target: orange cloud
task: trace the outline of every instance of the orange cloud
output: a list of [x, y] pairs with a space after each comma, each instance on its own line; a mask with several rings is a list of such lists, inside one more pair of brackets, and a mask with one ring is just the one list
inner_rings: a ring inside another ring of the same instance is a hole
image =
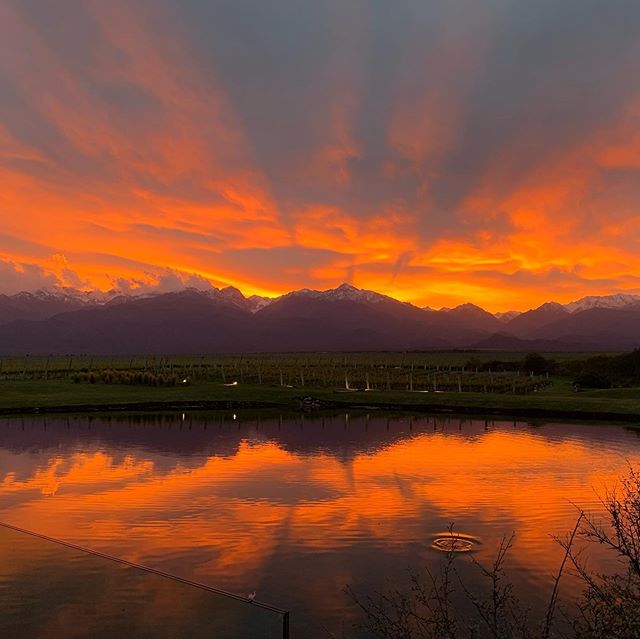
[[[253, 41], [246, 40], [243, 7], [221, 9], [174, 3], [88, 2], [76, 11], [59, 7], [60, 16], [52, 20], [49, 7], [33, 8], [11, 0], [0, 7], [0, 74], [4, 99], [0, 108], [0, 258], [16, 264], [33, 264], [66, 285], [107, 289], [120, 280], [152, 282], [166, 270], [202, 276], [214, 284], [234, 284], [247, 293], [283, 293], [295, 287], [328, 287], [345, 280], [417, 303], [438, 306], [473, 301], [493, 310], [531, 307], [549, 299], [568, 301], [582, 295], [639, 290], [638, 87], [625, 78], [632, 66], [628, 50], [636, 40], [626, 29], [634, 21], [620, 9], [590, 48], [542, 34], [556, 44], [560, 63], [545, 66], [547, 52], [535, 38], [520, 40], [519, 56], [504, 56], [519, 26], [483, 7], [410, 8], [390, 18], [382, 7], [326, 5], [306, 17], [278, 7], [257, 21]], [[590, 72], [596, 80], [588, 100], [581, 91]], [[580, 44], [589, 30], [570, 30]], [[617, 73], [604, 72], [607, 64], [618, 64]], [[279, 33], [288, 19], [296, 26]], [[64, 269], [55, 255], [65, 255]]]

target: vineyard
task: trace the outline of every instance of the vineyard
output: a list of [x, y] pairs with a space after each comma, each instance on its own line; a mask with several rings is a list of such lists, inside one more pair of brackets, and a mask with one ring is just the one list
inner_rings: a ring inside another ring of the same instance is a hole
[[496, 370], [491, 370], [491, 360], [482, 361], [465, 353], [383, 353], [321, 354], [238, 355], [187, 357], [96, 357], [86, 356], [6, 358], [0, 361], [0, 380], [41, 380], [70, 379], [77, 383], [161, 386], [191, 385], [206, 381], [230, 386], [240, 384], [307, 389], [318, 388], [340, 390], [344, 392], [356, 391], [463, 392], [526, 394], [538, 391], [550, 383], [549, 375], [527, 369], [524, 361], [496, 362]]

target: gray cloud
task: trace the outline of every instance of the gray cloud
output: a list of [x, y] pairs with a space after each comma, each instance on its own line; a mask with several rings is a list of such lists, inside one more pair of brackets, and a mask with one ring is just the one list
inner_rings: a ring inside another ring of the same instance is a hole
[[[31, 156], [0, 152], [0, 169], [10, 175], [27, 175], [45, 191], [77, 208], [77, 228], [95, 230], [102, 243], [127, 235], [176, 245], [176, 254], [207, 259], [220, 271], [240, 273], [246, 281], [262, 281], [265, 270], [313, 280], [315, 270], [335, 263], [351, 277], [364, 271], [387, 273], [390, 283], [432, 274], [428, 267], [411, 264], [441, 239], [479, 246], [502, 239], [506, 243], [519, 231], [512, 214], [527, 188], [554, 183], [554, 205], [537, 193], [523, 202], [532, 213], [557, 221], [576, 218], [569, 231], [613, 251], [637, 251], [640, 234], [630, 232], [640, 207], [640, 164], [603, 167], [591, 151], [627, 120], [629, 107], [640, 99], [640, 4], [623, 0], [450, 0], [327, 0], [142, 0], [132, 3], [121, 0], [8, 0], [4, 5], [14, 21], [0, 28], [0, 123], [11, 138], [38, 153]], [[411, 220], [411, 247], [375, 249], [386, 258], [376, 265], [361, 247], [320, 250], [307, 247], [298, 220], [312, 209], [335, 210], [361, 225], [394, 212]], [[0, 237], [0, 249], [37, 253], [37, 244], [12, 232]], [[502, 273], [506, 285], [528, 287], [526, 275]], [[590, 281], [593, 286], [614, 286], [622, 277], [596, 275]], [[568, 271], [550, 271], [547, 282], [565, 286]], [[279, 225], [268, 250], [256, 235]], [[109, 224], [114, 211], [130, 223]], [[615, 235], [602, 232], [611, 223], [621, 227]], [[470, 268], [471, 277], [481, 278], [482, 268]], [[236, 194], [249, 191], [248, 203]], [[49, 252], [74, 252], [58, 246]]]
[[194, 288], [205, 291], [213, 288], [210, 282], [206, 279], [196, 274], [180, 272], [174, 269], [165, 269], [158, 273], [146, 273], [147, 279], [141, 280], [122, 278], [115, 278], [113, 281], [114, 288], [125, 294], [129, 294], [133, 293], [138, 294], [178, 292], [187, 288]]
[[24, 291], [31, 291], [55, 288], [63, 284], [57, 277], [36, 264], [28, 263], [16, 263], [12, 261], [0, 259], [0, 282], [2, 285], [2, 293], [10, 295]]

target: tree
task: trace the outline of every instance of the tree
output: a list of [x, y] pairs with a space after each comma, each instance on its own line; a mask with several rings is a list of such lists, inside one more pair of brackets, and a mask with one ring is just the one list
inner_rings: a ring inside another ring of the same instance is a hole
[[522, 367], [525, 372], [532, 373], [535, 375], [552, 374], [555, 370], [556, 365], [554, 360], [548, 359], [537, 353], [529, 353], [524, 359]]

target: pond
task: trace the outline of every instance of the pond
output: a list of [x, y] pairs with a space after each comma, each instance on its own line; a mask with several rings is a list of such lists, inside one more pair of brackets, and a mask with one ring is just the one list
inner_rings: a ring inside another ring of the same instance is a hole
[[[242, 595], [256, 594], [256, 599], [291, 611], [291, 637], [366, 636], [355, 626], [363, 619], [345, 586], [362, 595], [408, 584], [409, 572], [438, 567], [444, 549], [459, 549], [461, 570], [470, 570], [470, 555], [482, 562], [493, 560], [503, 536], [517, 535], [506, 566], [516, 588], [534, 610], [543, 608], [563, 553], [551, 535], [564, 535], [574, 526], [577, 506], [600, 513], [600, 497], [630, 465], [640, 462], [640, 431], [615, 425], [542, 423], [358, 412], [348, 414], [245, 412], [210, 413], [16, 417], [0, 419], [0, 521]], [[570, 598], [581, 586], [569, 576], [563, 583], [563, 594]], [[605, 558], [594, 555], [594, 568], [602, 567]], [[151, 596], [138, 588], [136, 597]]]

